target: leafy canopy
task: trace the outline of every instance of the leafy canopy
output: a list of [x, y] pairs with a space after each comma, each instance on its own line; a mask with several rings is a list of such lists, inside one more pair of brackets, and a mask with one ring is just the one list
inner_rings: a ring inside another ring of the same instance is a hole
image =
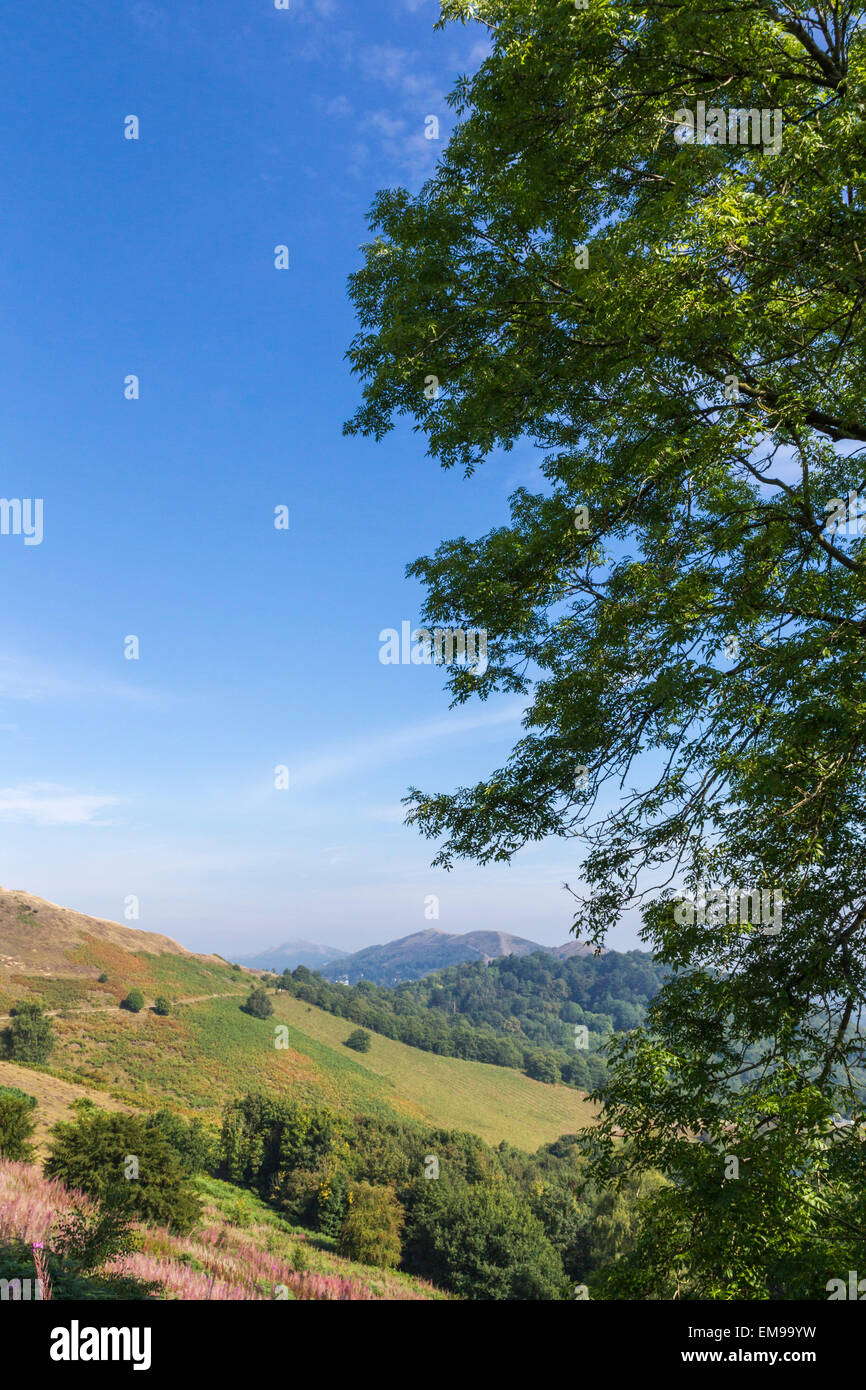
[[[360, 327], [349, 354], [365, 398], [346, 430], [380, 437], [407, 415], [442, 465], [471, 471], [499, 451], [530, 442], [543, 451], [539, 485], [513, 493], [510, 522], [475, 540], [458, 536], [408, 568], [426, 587], [425, 624], [487, 630], [488, 669], [454, 668], [448, 679], [454, 701], [514, 691], [527, 699], [523, 733], [506, 765], [460, 791], [409, 792], [409, 818], [440, 844], [436, 862], [509, 860], [524, 844], [561, 835], [581, 857], [575, 929], [599, 943], [626, 908], [644, 905], [644, 937], [673, 975], [650, 1010], [650, 1024], [615, 1045], [604, 1114], [591, 1148], [600, 1180], [661, 1168], [673, 1185], [649, 1200], [642, 1272], [621, 1275], [642, 1296], [824, 1297], [824, 1280], [852, 1268], [864, 1235], [860, 1086], [866, 933], [863, 755], [866, 543], [858, 525], [866, 435], [863, 6], [764, 0], [729, 7], [674, 0], [590, 0], [584, 12], [558, 0], [474, 0], [492, 53], [454, 92], [458, 124], [435, 173], [417, 195], [395, 188], [377, 196], [365, 264], [350, 280]], [[677, 141], [683, 113], [702, 102], [725, 113], [754, 110], [781, 121], [781, 146]], [[769, 930], [758, 899], [706, 922], [676, 920], [672, 898], [705, 885], [778, 894], [785, 904], [778, 929]], [[445, 0], [442, 22], [469, 17], [467, 0]], [[838, 1115], [853, 1120], [849, 1142], [831, 1143]]]

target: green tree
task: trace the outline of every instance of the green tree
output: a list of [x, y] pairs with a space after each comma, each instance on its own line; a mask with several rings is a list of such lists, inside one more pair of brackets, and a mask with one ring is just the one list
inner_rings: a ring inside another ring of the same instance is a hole
[[404, 1220], [403, 1210], [392, 1188], [375, 1186], [365, 1182], [352, 1185], [348, 1195], [348, 1209], [339, 1234], [338, 1249], [340, 1254], [362, 1263], [387, 1268], [397, 1267], [401, 1257], [400, 1235]]
[[156, 1127], [149, 1127], [144, 1119], [134, 1115], [107, 1113], [97, 1109], [80, 1110], [74, 1120], [57, 1123], [52, 1130], [49, 1156], [45, 1164], [46, 1175], [58, 1179], [68, 1187], [80, 1189], [97, 1200], [131, 1213], [135, 1218], [170, 1226], [181, 1233], [190, 1230], [199, 1218], [200, 1203], [190, 1187], [178, 1156]]
[[141, 1245], [133, 1226], [133, 1217], [128, 1209], [111, 1205], [88, 1209], [80, 1204], [73, 1204], [71, 1208], [55, 1220], [50, 1233], [50, 1246], [52, 1253], [60, 1256], [67, 1265], [83, 1273], [95, 1271], [110, 1261], [133, 1253]]
[[165, 996], [159, 996], [155, 999], [154, 1006], [154, 1011], [157, 1015], [166, 1016], [171, 1013], [171, 1003]]
[[448, 1189], [443, 1182], [429, 1182], [414, 1212], [407, 1242], [407, 1262], [409, 1267], [465, 1299], [546, 1300], [564, 1296], [565, 1280], [561, 1260], [526, 1199], [500, 1179]]
[[555, 1056], [550, 1053], [536, 1053], [530, 1057], [526, 1069], [527, 1075], [532, 1078], [550, 1084], [557, 1084], [561, 1079], [560, 1069]]
[[321, 1168], [341, 1139], [345, 1123], [330, 1110], [291, 1099], [252, 1094], [231, 1102], [225, 1108], [220, 1142], [220, 1174], [230, 1181], [254, 1185], [265, 1198], [269, 1197], [287, 1174], [299, 1168], [315, 1173]]
[[146, 1129], [155, 1131], [172, 1149], [178, 1157], [182, 1171], [189, 1177], [203, 1172], [210, 1173], [216, 1169], [219, 1155], [217, 1134], [198, 1117], [187, 1121], [175, 1112], [163, 1108], [146, 1117]]
[[263, 1019], [269, 1017], [274, 1011], [272, 1002], [263, 986], [253, 988], [245, 1003], [241, 1007], [244, 1012], [256, 1018]]
[[30, 1142], [35, 1129], [35, 1110], [37, 1103], [35, 1098], [20, 1091], [16, 1088], [0, 1087], [0, 1157], [13, 1161], [30, 1161], [34, 1155]]
[[11, 1021], [2, 1034], [5, 1053], [11, 1060], [27, 1065], [41, 1065], [48, 1061], [54, 1046], [55, 1038], [52, 1021], [45, 1014], [42, 1006], [34, 1002], [25, 1001], [15, 1004], [11, 1010]]
[[371, 1042], [370, 1034], [365, 1030], [361, 1028], [354, 1029], [345, 1041], [344, 1045], [358, 1052], [365, 1053], [370, 1050]]
[[334, 1238], [339, 1238], [343, 1223], [350, 1209], [350, 1183], [348, 1175], [342, 1167], [329, 1162], [319, 1177], [315, 1200], [315, 1223], [318, 1230], [325, 1234]]
[[132, 987], [120, 1005], [127, 1010], [135, 1013], [139, 1012], [144, 1007], [145, 999], [144, 995], [140, 988], [136, 987]]
[[[659, 1170], [673, 1181], [646, 1201], [638, 1262], [618, 1261], [617, 1296], [665, 1297], [673, 1287], [703, 1297], [823, 1298], [828, 1269], [854, 1268], [866, 1235], [862, 1142], [834, 1142], [840, 1116], [861, 1133], [866, 979], [866, 790], [861, 771], [866, 708], [866, 537], [860, 524], [866, 418], [866, 278], [862, 130], [866, 66], [862, 8], [766, 3], [726, 11], [687, 0], [590, 0], [584, 12], [562, 3], [481, 0], [492, 52], [454, 94], [459, 122], [434, 175], [415, 197], [400, 188], [379, 194], [370, 220], [376, 237], [351, 285], [361, 324], [349, 356], [364, 382], [364, 403], [346, 429], [379, 437], [408, 414], [441, 464], [474, 469], [495, 451], [530, 442], [544, 450], [540, 487], [513, 494], [510, 524], [447, 542], [408, 571], [427, 586], [424, 622], [484, 631], [488, 662], [454, 666], [447, 679], [455, 701], [509, 691], [526, 699], [525, 730], [506, 765], [457, 793], [409, 790], [409, 819], [441, 844], [436, 862], [509, 860], [523, 845], [559, 834], [574, 844], [585, 892], [576, 896], [575, 930], [598, 943], [629, 907], [644, 909], [644, 938], [671, 973], [643, 1027], [614, 1040], [600, 1128], [585, 1141], [599, 1184]], [[713, 126], [709, 141], [682, 142], [700, 100]], [[766, 136], [739, 138], [750, 111], [767, 113]], [[469, 0], [445, 0], [444, 19], [469, 16]], [[650, 883], [671, 883], [647, 902]]]

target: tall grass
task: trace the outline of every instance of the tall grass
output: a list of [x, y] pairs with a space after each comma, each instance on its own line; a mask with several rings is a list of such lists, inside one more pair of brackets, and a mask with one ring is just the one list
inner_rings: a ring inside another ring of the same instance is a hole
[[[138, 1226], [140, 1249], [104, 1265], [101, 1274], [117, 1273], [157, 1284], [163, 1298], [173, 1300], [262, 1301], [280, 1299], [323, 1301], [358, 1300], [422, 1300], [438, 1296], [430, 1285], [379, 1270], [362, 1271], [335, 1256], [327, 1256], [330, 1264], [346, 1266], [346, 1273], [313, 1271], [305, 1267], [309, 1258], [296, 1232], [275, 1233], [275, 1226], [258, 1221], [242, 1229], [225, 1220], [216, 1206], [210, 1206], [201, 1228], [181, 1238], [162, 1227]], [[2, 1244], [22, 1241], [42, 1247], [37, 1271], [44, 1281], [51, 1273], [51, 1227], [56, 1219], [76, 1206], [92, 1213], [96, 1206], [80, 1192], [67, 1190], [61, 1183], [45, 1178], [35, 1165], [0, 1160], [0, 1276], [2, 1276]], [[274, 1250], [274, 1244], [286, 1246], [284, 1250]]]

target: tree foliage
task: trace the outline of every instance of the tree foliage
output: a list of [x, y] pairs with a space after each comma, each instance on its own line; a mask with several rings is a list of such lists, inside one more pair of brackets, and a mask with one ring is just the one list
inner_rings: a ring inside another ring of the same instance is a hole
[[45, 1013], [42, 1005], [28, 1001], [18, 1002], [12, 1009], [10, 1023], [3, 1031], [2, 1036], [5, 1054], [13, 1061], [26, 1065], [40, 1065], [47, 1062], [54, 1048], [55, 1038], [52, 1021]]
[[139, 1115], [110, 1114], [93, 1107], [79, 1110], [73, 1121], [60, 1122], [52, 1129], [49, 1156], [45, 1164], [45, 1175], [61, 1180], [67, 1187], [80, 1189], [106, 1206], [116, 1207], [139, 1219], [170, 1226], [181, 1233], [191, 1229], [200, 1215], [200, 1203], [190, 1187], [181, 1160], [157, 1126], [151, 1126]]
[[[510, 691], [527, 699], [523, 733], [506, 765], [460, 791], [409, 791], [409, 819], [440, 843], [436, 863], [507, 861], [525, 844], [558, 835], [573, 843], [582, 879], [574, 927], [599, 943], [625, 910], [643, 907], [644, 938], [671, 973], [643, 1029], [616, 1042], [599, 1133], [586, 1140], [600, 1182], [661, 1169], [672, 1184], [646, 1199], [643, 1263], [621, 1262], [616, 1296], [823, 1297], [826, 1277], [854, 1267], [866, 1234], [862, 1152], [862, 1014], [866, 976], [866, 803], [862, 767], [866, 706], [866, 541], [859, 523], [866, 430], [863, 8], [765, 1], [724, 10], [694, 0], [589, 0], [586, 11], [552, 0], [477, 0], [492, 53], [454, 92], [459, 122], [433, 176], [416, 196], [397, 188], [377, 196], [366, 263], [350, 282], [361, 326], [349, 355], [364, 384], [364, 402], [346, 429], [379, 437], [407, 414], [441, 464], [471, 469], [524, 441], [543, 450], [539, 487], [512, 495], [510, 522], [477, 539], [455, 538], [408, 569], [426, 585], [425, 623], [487, 630], [487, 670], [455, 665], [447, 681], [455, 702]], [[778, 114], [782, 144], [678, 142], [683, 110]], [[705, 886], [723, 893], [706, 916], [679, 917], [674, 899]], [[762, 907], [739, 899], [753, 889], [780, 895], [785, 910], [770, 927]], [[445, 18], [468, 17], [468, 0], [446, 0]], [[836, 1143], [839, 1116], [854, 1122]]]
[[404, 1220], [404, 1213], [392, 1188], [362, 1182], [352, 1186], [348, 1195], [348, 1208], [340, 1230], [338, 1245], [340, 1254], [363, 1263], [386, 1268], [396, 1267], [401, 1261], [401, 1244], [400, 1235]]
[[245, 1003], [241, 1006], [242, 1010], [253, 1017], [260, 1019], [266, 1018], [273, 1014], [273, 1004], [264, 987], [256, 986], [252, 990]]
[[34, 1155], [30, 1141], [35, 1130], [35, 1111], [37, 1104], [36, 1098], [14, 1088], [0, 1087], [0, 1157], [12, 1161], [30, 1161]]

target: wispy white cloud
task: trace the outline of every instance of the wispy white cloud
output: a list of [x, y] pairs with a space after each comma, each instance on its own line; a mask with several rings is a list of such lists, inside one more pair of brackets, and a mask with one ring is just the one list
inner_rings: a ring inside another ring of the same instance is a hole
[[65, 674], [42, 667], [26, 659], [0, 654], [0, 697], [11, 700], [29, 701], [52, 700], [124, 700], [143, 703], [149, 703], [163, 698], [155, 692], [142, 688], [132, 677], [129, 682], [113, 679], [100, 674], [82, 676]]
[[79, 793], [51, 783], [35, 783], [9, 788], [0, 788], [0, 820], [45, 825], [108, 824], [97, 819], [108, 807], [118, 804], [119, 798], [108, 795]]
[[351, 116], [354, 112], [354, 108], [345, 95], [341, 93], [336, 97], [332, 99], [325, 104], [323, 109], [326, 116], [334, 118]]
[[291, 784], [294, 789], [306, 789], [348, 777], [360, 771], [402, 759], [409, 753], [417, 755], [444, 740], [452, 740], [481, 729], [518, 724], [526, 706], [520, 701], [510, 701], [504, 705], [471, 713], [461, 711], [423, 723], [413, 724], [377, 737], [368, 737], [312, 758], [290, 770]]

